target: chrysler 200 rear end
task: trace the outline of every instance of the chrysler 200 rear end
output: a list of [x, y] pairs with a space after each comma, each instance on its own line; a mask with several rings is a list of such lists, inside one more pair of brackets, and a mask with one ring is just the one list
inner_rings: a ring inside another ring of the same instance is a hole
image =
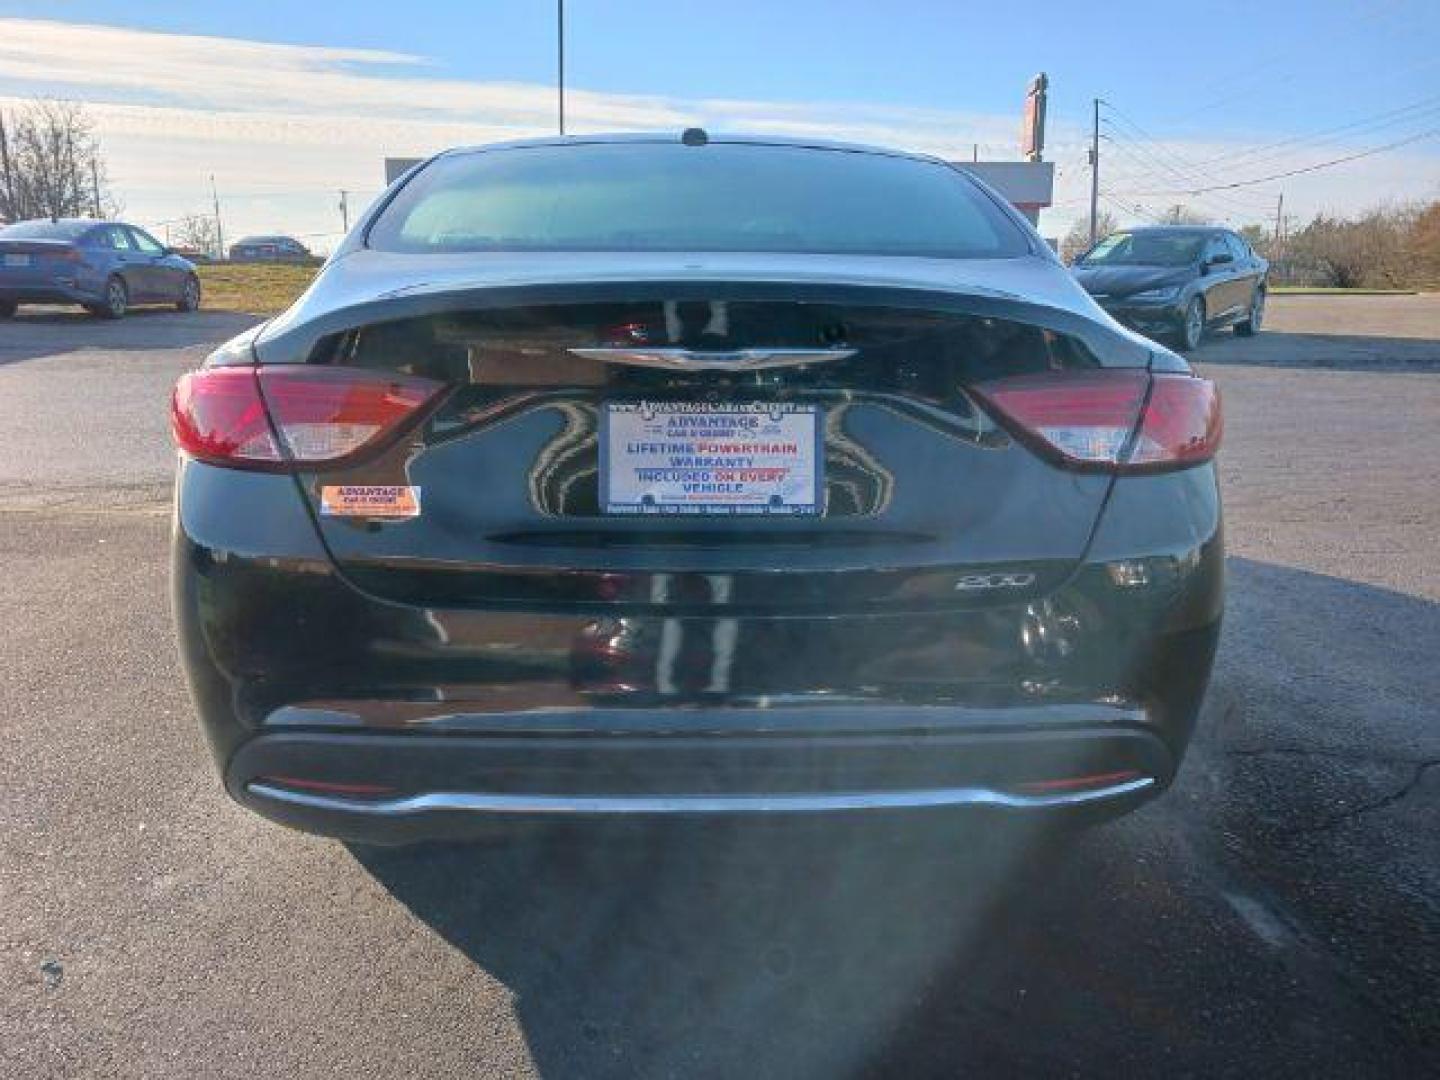
[[1125, 809], [1162, 790], [1176, 775], [1208, 678], [1222, 609], [1222, 526], [1213, 457], [1221, 426], [1214, 390], [1173, 354], [1118, 327], [1089, 300], [1024, 221], [986, 189], [941, 161], [857, 148], [691, 136], [682, 141], [657, 136], [547, 141], [444, 153], [391, 189], [288, 313], [225, 346], [177, 386], [173, 420], [181, 453], [174, 546], [174, 596], [184, 659], [199, 712], [229, 793], [261, 814], [314, 832], [380, 842], [466, 835], [507, 817], [770, 814], [985, 807], [1016, 814]]

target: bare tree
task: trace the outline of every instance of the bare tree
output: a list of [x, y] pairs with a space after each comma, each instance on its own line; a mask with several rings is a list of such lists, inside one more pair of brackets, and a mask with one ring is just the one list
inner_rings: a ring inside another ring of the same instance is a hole
[[[1088, 249], [1090, 234], [1088, 217], [1083, 217], [1075, 221], [1062, 239], [1059, 249], [1062, 260], [1068, 265]], [[1096, 225], [1096, 235], [1101, 238], [1115, 231], [1118, 225], [1113, 215], [1108, 211], [1101, 210], [1097, 216]]]
[[1344, 220], [1320, 214], [1287, 241], [1287, 255], [1292, 265], [1287, 268], [1298, 283], [1330, 285], [1343, 288], [1366, 287], [1398, 287], [1416, 283], [1419, 269], [1416, 245], [1423, 234], [1419, 228], [1424, 216], [1416, 206], [1374, 208], [1355, 220]]
[[171, 234], [176, 247], [202, 252], [216, 258], [222, 257], [219, 247], [219, 237], [216, 220], [213, 216], [193, 213], [185, 215], [172, 224]]
[[1434, 286], [1440, 283], [1440, 201], [1432, 203], [1417, 215], [1411, 229], [1411, 246], [1415, 271], [1415, 284]]
[[12, 221], [43, 217], [105, 216], [118, 208], [110, 195], [104, 158], [91, 121], [81, 104], [67, 101], [39, 100], [8, 113], [0, 112], [0, 219]]
[[1250, 247], [1263, 256], [1267, 257], [1273, 241], [1273, 233], [1264, 226], [1259, 224], [1252, 223], [1242, 226], [1237, 230], [1240, 236], [1248, 243]]
[[1211, 219], [1206, 215], [1183, 204], [1175, 204], [1166, 209], [1160, 216], [1158, 223], [1169, 225], [1206, 225], [1211, 223]]

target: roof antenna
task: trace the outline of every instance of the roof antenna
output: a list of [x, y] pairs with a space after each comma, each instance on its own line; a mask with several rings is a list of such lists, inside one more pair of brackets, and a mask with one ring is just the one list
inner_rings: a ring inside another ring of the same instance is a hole
[[681, 138], [682, 143], [687, 146], [703, 146], [707, 144], [709, 140], [708, 134], [703, 128], [695, 127], [684, 129]]

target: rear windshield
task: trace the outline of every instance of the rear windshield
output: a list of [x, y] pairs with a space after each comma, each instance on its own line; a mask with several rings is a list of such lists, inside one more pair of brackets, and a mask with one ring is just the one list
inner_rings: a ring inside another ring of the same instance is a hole
[[81, 222], [37, 220], [21, 222], [0, 228], [0, 239], [37, 239], [74, 240], [93, 227], [97, 223], [92, 221]]
[[370, 247], [396, 252], [499, 251], [706, 251], [832, 253], [966, 258], [1016, 256], [1029, 251], [1023, 232], [966, 177], [944, 164], [878, 154], [809, 148], [716, 143], [695, 147], [678, 144], [631, 143], [538, 147], [473, 152], [440, 158], [422, 170], [383, 211], [367, 236]]

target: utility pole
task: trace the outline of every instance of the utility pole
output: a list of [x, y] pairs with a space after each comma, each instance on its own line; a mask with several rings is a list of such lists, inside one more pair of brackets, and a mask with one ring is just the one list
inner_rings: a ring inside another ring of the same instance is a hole
[[13, 184], [14, 179], [10, 157], [8, 139], [6, 131], [4, 114], [0, 111], [0, 180], [4, 185], [4, 190], [0, 194], [0, 212], [8, 218], [18, 219], [21, 215], [15, 196]]
[[1099, 128], [1101, 99], [1097, 97], [1093, 102], [1092, 146], [1090, 151], [1091, 179], [1089, 230], [1090, 243], [1092, 247], [1097, 241], [1100, 155], [1099, 150]]
[[214, 174], [210, 174], [212, 196], [217, 239], [217, 250], [216, 255], [218, 259], [224, 259], [226, 250], [224, 243], [222, 222]]
[[96, 158], [92, 156], [90, 164], [91, 164], [94, 216], [96, 220], [100, 220], [102, 217], [100, 189], [98, 178], [98, 166]]
[[1277, 196], [1277, 206], [1275, 219], [1274, 238], [1275, 245], [1278, 250], [1281, 241], [1283, 217], [1283, 191]]
[[558, 113], [558, 127], [560, 136], [566, 135], [565, 112], [565, 39], [564, 0], [557, 0], [557, 44], [558, 58], [557, 63]]
[[342, 188], [339, 193], [340, 197], [339, 204], [339, 208], [342, 218], [342, 233], [348, 233], [348, 192]]

